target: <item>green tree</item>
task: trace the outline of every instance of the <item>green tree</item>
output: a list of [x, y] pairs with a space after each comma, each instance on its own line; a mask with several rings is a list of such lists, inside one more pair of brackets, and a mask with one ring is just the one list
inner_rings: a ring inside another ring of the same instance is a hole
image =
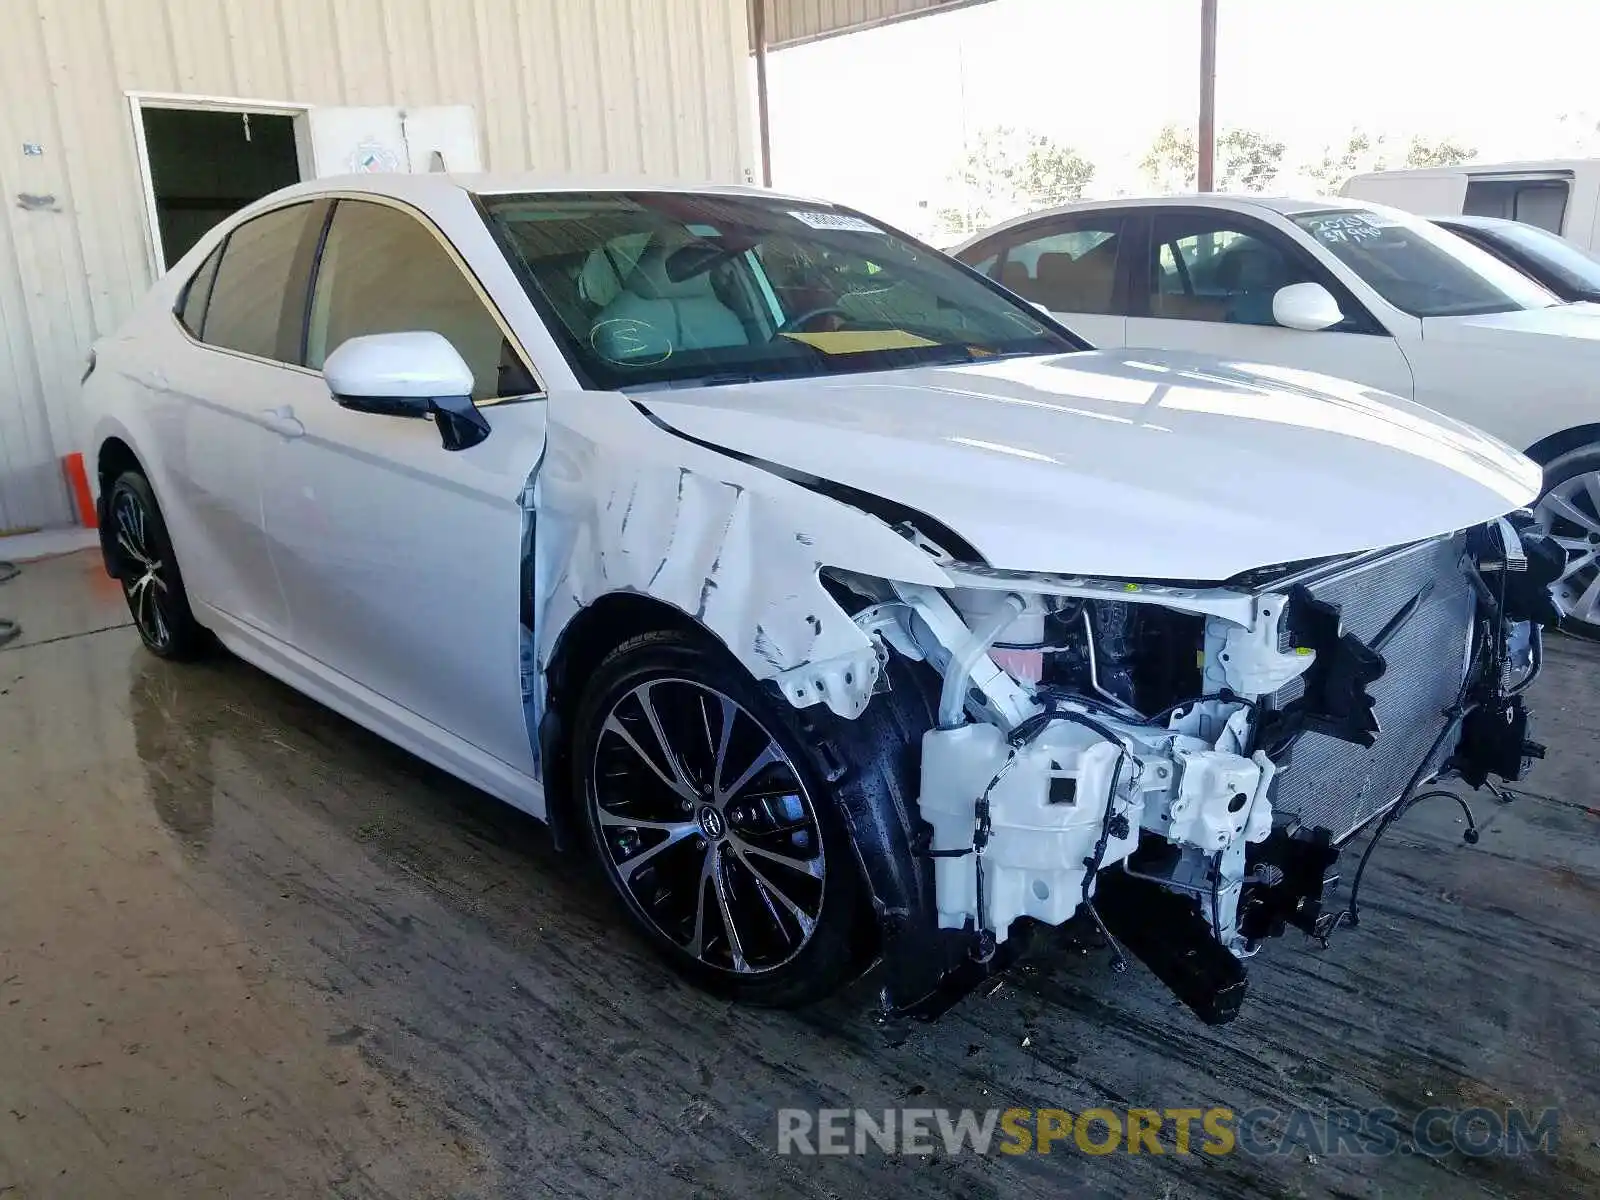
[[1191, 191], [1196, 185], [1198, 156], [1193, 130], [1170, 123], [1161, 128], [1139, 164], [1140, 169], [1156, 191], [1164, 193]]
[[1447, 137], [1433, 142], [1420, 135], [1414, 135], [1410, 141], [1405, 160], [1407, 166], [1416, 168], [1452, 166], [1474, 159], [1477, 155], [1476, 149], [1452, 140]]
[[1215, 152], [1215, 185], [1218, 191], [1265, 191], [1276, 179], [1285, 150], [1284, 142], [1276, 141], [1257, 131], [1242, 129], [1231, 129], [1217, 137]]
[[1036, 132], [995, 125], [980, 131], [952, 174], [961, 202], [938, 209], [937, 222], [950, 235], [965, 235], [982, 229], [995, 222], [1027, 211], [1078, 200], [1096, 172], [1093, 164], [1074, 150]]
[[[1214, 187], [1222, 191], [1261, 191], [1269, 187], [1277, 175], [1285, 150], [1285, 145], [1253, 129], [1229, 129], [1217, 137], [1214, 149]], [[1198, 153], [1194, 130], [1169, 123], [1160, 129], [1138, 166], [1155, 191], [1166, 193], [1192, 191], [1197, 187]]]
[[1302, 166], [1302, 173], [1317, 182], [1319, 191], [1329, 195], [1336, 194], [1348, 179], [1358, 173], [1385, 169], [1387, 165], [1387, 144], [1385, 135], [1371, 135], [1358, 128], [1353, 129], [1343, 145], [1325, 147], [1320, 159]]

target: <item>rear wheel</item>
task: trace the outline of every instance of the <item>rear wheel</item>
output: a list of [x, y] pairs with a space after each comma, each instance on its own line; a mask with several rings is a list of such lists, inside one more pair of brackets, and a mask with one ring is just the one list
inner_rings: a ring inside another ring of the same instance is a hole
[[820, 998], [843, 984], [857, 964], [852, 927], [861, 901], [857, 865], [824, 776], [792, 713], [770, 698], [724, 653], [679, 634], [653, 633], [632, 639], [609, 654], [583, 691], [574, 725], [576, 802], [601, 867], [636, 924], [679, 972], [701, 987], [751, 1003], [792, 1006]]
[[121, 585], [135, 626], [146, 647], [162, 658], [181, 660], [196, 658], [208, 647], [207, 633], [193, 617], [166, 526], [147, 479], [140, 472], [126, 471], [115, 480], [106, 507], [121, 564]]

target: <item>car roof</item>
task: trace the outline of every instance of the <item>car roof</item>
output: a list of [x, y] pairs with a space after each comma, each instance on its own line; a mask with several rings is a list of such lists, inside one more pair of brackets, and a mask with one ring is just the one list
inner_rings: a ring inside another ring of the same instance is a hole
[[674, 181], [640, 177], [597, 175], [587, 176], [549, 174], [538, 172], [500, 173], [426, 173], [418, 174], [374, 172], [325, 177], [301, 182], [283, 190], [277, 196], [314, 196], [332, 192], [362, 192], [415, 202], [461, 192], [484, 196], [529, 193], [555, 193], [647, 191], [774, 198], [809, 204], [828, 203], [811, 197], [783, 193], [755, 186], [698, 181]]
[[1466, 163], [1450, 166], [1415, 168], [1400, 168], [1368, 171], [1352, 176], [1352, 180], [1379, 177], [1439, 177], [1466, 174], [1485, 176], [1542, 173], [1568, 173], [1580, 170], [1594, 170], [1600, 159], [1566, 159], [1526, 160]]
[[1435, 223], [1450, 226], [1491, 230], [1527, 223], [1508, 218], [1462, 214], [1445, 214], [1428, 218]]
[[1270, 196], [1253, 193], [1193, 193], [1161, 196], [1127, 197], [1077, 202], [1027, 213], [992, 226], [968, 239], [957, 249], [964, 249], [1001, 231], [1046, 217], [1104, 210], [1147, 207], [1214, 208], [1242, 212], [1266, 211], [1286, 216], [1308, 213], [1343, 210], [1382, 211], [1382, 206], [1351, 198], [1327, 196]]

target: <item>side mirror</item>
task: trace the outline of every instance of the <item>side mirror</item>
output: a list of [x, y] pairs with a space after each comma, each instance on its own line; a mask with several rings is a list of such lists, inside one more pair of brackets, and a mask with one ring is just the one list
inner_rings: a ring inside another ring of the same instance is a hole
[[491, 430], [487, 421], [470, 400], [474, 382], [471, 370], [446, 337], [432, 331], [410, 331], [353, 337], [340, 344], [324, 363], [322, 373], [336, 403], [354, 411], [405, 418], [434, 418], [446, 450], [462, 450], [481, 443]]
[[1313, 282], [1302, 282], [1281, 287], [1273, 296], [1272, 315], [1277, 324], [1284, 327], [1304, 331], [1316, 331], [1328, 328], [1343, 320], [1344, 316], [1332, 294], [1323, 285]]

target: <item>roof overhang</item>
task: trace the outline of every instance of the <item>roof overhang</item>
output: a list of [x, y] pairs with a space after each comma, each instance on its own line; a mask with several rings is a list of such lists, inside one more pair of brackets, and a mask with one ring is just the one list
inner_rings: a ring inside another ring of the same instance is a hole
[[[768, 49], [781, 49], [896, 22], [952, 10], [988, 0], [766, 0], [766, 40]], [[751, 27], [752, 51], [754, 47], [753, 23], [747, 17], [747, 26]], [[749, 5], [763, 0], [748, 0]]]

